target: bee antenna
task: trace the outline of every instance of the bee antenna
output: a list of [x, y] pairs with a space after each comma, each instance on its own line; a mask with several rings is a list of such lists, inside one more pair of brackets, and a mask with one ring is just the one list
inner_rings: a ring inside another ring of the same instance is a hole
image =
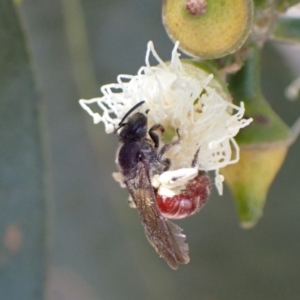
[[114, 134], [120, 129], [128, 123], [124, 123], [120, 124], [121, 122], [117, 125], [119, 126], [114, 130]]
[[145, 100], [139, 102], [135, 105], [127, 112], [119, 123], [117, 128], [115, 129], [114, 133], [115, 133], [121, 128], [127, 124], [128, 123], [124, 123], [124, 122], [129, 115], [140, 106], [145, 103]]
[[126, 124], [123, 123], [126, 118], [135, 110], [140, 106], [145, 103], [144, 99], [143, 101], [141, 101], [131, 108], [124, 116], [118, 125], [122, 127]]

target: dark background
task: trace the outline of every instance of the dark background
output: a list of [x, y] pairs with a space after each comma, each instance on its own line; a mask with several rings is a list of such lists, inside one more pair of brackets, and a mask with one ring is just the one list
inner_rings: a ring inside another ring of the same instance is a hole
[[[43, 123], [42, 134], [46, 147], [48, 178], [47, 182], [49, 233], [49, 269], [47, 281], [49, 300], [106, 299], [199, 299], [204, 300], [247, 299], [299, 299], [300, 291], [300, 212], [299, 161], [300, 141], [296, 142], [291, 148], [284, 164], [270, 190], [263, 218], [256, 227], [250, 230], [243, 230], [239, 227], [234, 203], [227, 188], [223, 197], [219, 197], [214, 189], [211, 198], [202, 212], [194, 217], [178, 222], [187, 235], [190, 249], [191, 262], [174, 272], [158, 256], [146, 240], [136, 211], [127, 207], [128, 192], [119, 188], [111, 175], [115, 168], [116, 135], [105, 135], [103, 124], [93, 125], [92, 120], [79, 106], [78, 99], [100, 97], [99, 86], [116, 81], [117, 74], [135, 74], [144, 62], [147, 41], [153, 40], [157, 51], [164, 60], [169, 60], [173, 45], [167, 36], [161, 21], [161, 1], [145, 0], [83, 0], [23, 0], [19, 7], [36, 72], [39, 92], [43, 102]], [[264, 49], [262, 63], [262, 79], [264, 93], [274, 108], [290, 126], [299, 117], [300, 103], [286, 101], [283, 90], [293, 78], [300, 75], [300, 49], [293, 46], [282, 48], [270, 43]], [[293, 65], [293, 74], [288, 68]]]

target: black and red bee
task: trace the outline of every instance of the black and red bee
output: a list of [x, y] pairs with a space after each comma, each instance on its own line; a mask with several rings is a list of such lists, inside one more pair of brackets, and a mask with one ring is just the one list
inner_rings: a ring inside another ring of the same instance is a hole
[[[161, 174], [169, 169], [171, 163], [169, 159], [163, 157], [166, 152], [173, 146], [180, 142], [179, 134], [177, 129], [178, 139], [165, 145], [159, 149], [159, 138], [155, 131], [163, 132], [164, 128], [160, 124], [156, 124], [148, 130], [147, 123], [147, 118], [144, 114], [137, 112], [130, 116], [130, 114], [145, 102], [141, 101], [128, 111], [118, 125], [116, 132], [120, 129], [119, 140], [121, 144], [118, 154], [117, 162], [124, 183], [128, 189], [135, 205], [138, 211], [148, 239], [160, 256], [164, 258], [172, 269], [177, 269], [178, 263], [184, 264], [189, 263], [188, 246], [185, 242], [185, 236], [182, 232], [182, 229], [167, 219], [172, 215], [179, 197], [182, 203], [183, 197], [189, 199], [193, 206], [193, 210], [190, 214], [197, 210], [202, 205], [195, 200], [199, 191], [199, 182], [202, 188], [203, 183], [200, 175], [196, 176], [186, 187], [177, 198], [172, 198], [167, 201], [157, 194], [155, 189], [152, 185], [151, 180], [153, 176]], [[176, 203], [171, 205], [166, 203], [172, 202]], [[150, 139], [146, 138], [149, 133]], [[183, 212], [182, 207], [179, 211]], [[186, 210], [183, 214], [187, 215]], [[199, 207], [194, 208], [195, 205]]]

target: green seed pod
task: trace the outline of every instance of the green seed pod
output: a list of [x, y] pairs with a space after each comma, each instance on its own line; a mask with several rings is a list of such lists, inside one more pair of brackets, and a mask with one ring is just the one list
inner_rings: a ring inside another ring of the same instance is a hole
[[251, 28], [253, 17], [253, 0], [248, 0], [163, 0], [163, 10], [162, 14], [165, 27], [170, 37], [173, 41], [179, 41], [181, 50], [192, 56], [209, 59], [222, 57], [239, 49], [247, 38]]

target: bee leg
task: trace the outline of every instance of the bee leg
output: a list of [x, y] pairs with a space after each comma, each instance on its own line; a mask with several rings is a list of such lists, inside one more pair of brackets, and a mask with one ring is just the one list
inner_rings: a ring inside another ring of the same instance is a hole
[[158, 135], [153, 131], [159, 130], [162, 134], [165, 130], [164, 127], [160, 124], [156, 124], [154, 125], [150, 128], [148, 132], [151, 138], [154, 143], [154, 148], [157, 149], [159, 148], [159, 139]]
[[195, 168], [198, 162], [198, 159], [200, 148], [201, 147], [199, 147], [195, 154], [193, 159], [192, 162], [191, 166], [194, 168], [194, 166]]
[[180, 137], [179, 130], [177, 127], [176, 131], [178, 139], [169, 143], [164, 145], [161, 149], [158, 154], [158, 159], [161, 160], [162, 160], [162, 156], [172, 147], [179, 144], [180, 142]]
[[166, 159], [160, 159], [160, 162], [164, 167], [163, 171], [165, 172], [166, 171], [170, 168], [171, 164], [171, 160], [168, 158], [164, 158]]

